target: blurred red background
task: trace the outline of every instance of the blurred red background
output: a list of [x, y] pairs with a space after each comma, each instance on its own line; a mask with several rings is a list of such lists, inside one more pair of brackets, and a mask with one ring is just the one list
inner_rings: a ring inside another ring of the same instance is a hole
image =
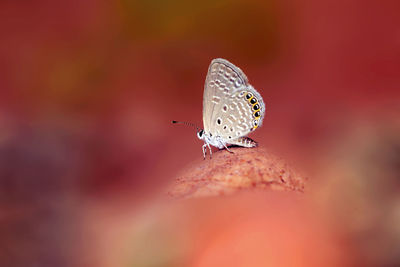
[[[400, 155], [400, 5], [398, 1], [287, 1], [232, 0], [189, 2], [180, 0], [162, 1], [5, 1], [0, 2], [0, 158], [2, 225], [0, 258], [3, 266], [108, 266], [146, 266], [146, 262], [116, 263], [97, 250], [94, 240], [101, 240], [105, 230], [121, 223], [119, 215], [128, 213], [135, 222], [142, 220], [143, 212], [164, 190], [182, 168], [195, 159], [202, 157], [201, 144], [191, 129], [170, 125], [171, 120], [191, 121], [201, 125], [203, 85], [208, 65], [213, 58], [222, 57], [239, 66], [248, 76], [251, 84], [262, 94], [268, 108], [264, 124], [252, 137], [269, 150], [286, 158], [311, 177], [311, 206], [316, 205], [324, 218], [336, 225], [345, 240], [338, 240], [337, 249], [345, 250], [343, 258], [374, 265], [397, 263], [400, 258], [399, 176]], [[210, 265], [208, 259], [178, 250], [173, 259], [167, 258], [166, 262], [181, 265], [191, 254], [190, 264]], [[88, 234], [87, 228], [112, 215], [112, 222], [101, 221], [98, 232]], [[162, 215], [153, 215], [153, 219], [168, 220]], [[180, 218], [179, 208], [175, 208], [174, 218]], [[367, 244], [366, 240], [375, 242], [376, 246]], [[116, 245], [121, 239], [111, 238]], [[231, 207], [228, 201], [221, 206]]]

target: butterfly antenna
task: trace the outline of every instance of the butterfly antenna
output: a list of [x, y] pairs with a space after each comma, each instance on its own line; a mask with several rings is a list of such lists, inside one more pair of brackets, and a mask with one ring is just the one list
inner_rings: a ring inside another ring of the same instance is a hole
[[195, 128], [197, 132], [202, 129], [193, 123], [187, 122], [176, 121], [174, 120], [171, 122], [174, 124], [182, 124]]

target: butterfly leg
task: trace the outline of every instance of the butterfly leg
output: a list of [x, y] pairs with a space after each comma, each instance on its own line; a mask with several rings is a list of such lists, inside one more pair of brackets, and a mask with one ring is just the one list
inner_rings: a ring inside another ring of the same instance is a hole
[[206, 150], [207, 144], [205, 144], [202, 146], [204, 161], [206, 158]]
[[210, 155], [210, 160], [212, 157], [212, 151], [210, 146], [211, 145], [207, 143], [208, 149], [209, 147]]
[[222, 143], [224, 147], [225, 147], [228, 152], [233, 154], [234, 152], [230, 150], [229, 149], [226, 145], [225, 143]]

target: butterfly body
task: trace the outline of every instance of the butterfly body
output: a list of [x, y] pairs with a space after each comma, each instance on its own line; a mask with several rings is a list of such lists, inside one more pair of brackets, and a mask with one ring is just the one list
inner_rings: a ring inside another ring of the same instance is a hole
[[265, 104], [260, 94], [248, 82], [246, 75], [237, 67], [225, 59], [213, 59], [210, 64], [205, 83], [203, 101], [203, 120], [204, 130], [200, 130], [197, 134], [198, 138], [204, 141], [203, 150], [203, 154], [205, 158], [207, 146], [209, 148], [211, 157], [211, 150], [210, 145], [217, 147], [220, 149], [225, 148], [230, 151], [227, 146], [232, 145], [247, 147], [254, 147], [258, 144], [246, 136], [251, 132], [261, 126], [265, 113]]
[[208, 133], [203, 130], [198, 133], [198, 138], [206, 143], [219, 148], [220, 149], [225, 148], [223, 147], [227, 144], [226, 143], [220, 136], [214, 136], [210, 133]]

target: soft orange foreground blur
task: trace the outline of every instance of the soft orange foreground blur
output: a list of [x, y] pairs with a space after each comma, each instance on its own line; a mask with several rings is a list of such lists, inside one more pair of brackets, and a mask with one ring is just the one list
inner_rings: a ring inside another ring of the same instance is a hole
[[349, 266], [354, 257], [352, 249], [343, 239], [343, 235], [320, 216], [319, 210], [310, 208], [307, 198], [300, 194], [272, 193], [266, 194], [241, 194], [234, 197], [197, 199], [182, 201], [155, 202], [147, 205], [140, 211], [117, 210], [112, 209], [98, 210], [89, 215], [92, 219], [88, 231], [95, 235], [94, 250], [105, 261], [103, 266], [111, 266], [115, 263], [119, 266], [278, 266]]

